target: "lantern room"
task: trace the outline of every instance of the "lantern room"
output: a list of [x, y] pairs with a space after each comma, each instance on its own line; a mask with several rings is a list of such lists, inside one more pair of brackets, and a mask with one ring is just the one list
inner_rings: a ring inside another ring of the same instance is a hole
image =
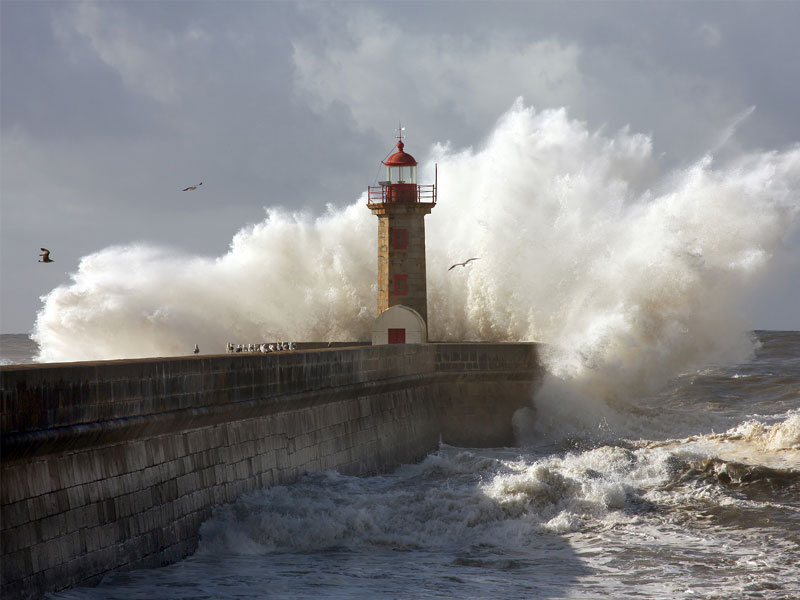
[[404, 144], [401, 139], [397, 144], [398, 151], [387, 159], [384, 164], [387, 168], [387, 180], [389, 184], [416, 184], [416, 171], [417, 163], [411, 155], [404, 152]]
[[382, 161], [386, 168], [386, 180], [380, 181], [378, 186], [369, 186], [368, 191], [368, 202], [370, 206], [374, 205], [392, 203], [436, 203], [436, 184], [430, 185], [417, 185], [417, 162], [413, 156], [404, 151], [404, 144], [401, 138], [397, 143], [397, 151], [386, 160]]

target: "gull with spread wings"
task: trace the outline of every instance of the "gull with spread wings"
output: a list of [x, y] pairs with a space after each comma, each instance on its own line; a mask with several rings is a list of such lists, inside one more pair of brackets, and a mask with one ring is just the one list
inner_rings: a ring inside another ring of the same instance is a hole
[[44, 263], [49, 263], [54, 262], [53, 260], [49, 258], [50, 253], [49, 249], [41, 248], [42, 252], [39, 256], [43, 257], [37, 262]]
[[203, 185], [203, 183], [201, 181], [200, 183], [188, 187], [183, 189], [182, 191], [193, 191], [197, 189], [198, 187]]
[[461, 263], [456, 263], [449, 267], [448, 271], [458, 266], [465, 266], [472, 261], [477, 260], [479, 260], [479, 257], [475, 257], [467, 260]]

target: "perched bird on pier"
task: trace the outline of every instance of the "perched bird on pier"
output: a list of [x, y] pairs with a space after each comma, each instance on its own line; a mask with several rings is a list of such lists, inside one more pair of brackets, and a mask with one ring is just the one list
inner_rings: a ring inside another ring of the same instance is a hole
[[199, 346], [196, 344], [195, 344], [193, 352], [194, 354], [198, 354], [199, 352]]
[[41, 248], [42, 252], [39, 256], [43, 257], [37, 262], [43, 263], [47, 263], [54, 262], [53, 260], [49, 258], [50, 253], [49, 249]]
[[198, 187], [203, 185], [203, 183], [201, 182], [197, 184], [183, 189], [182, 191], [193, 191], [197, 189]]
[[461, 263], [456, 263], [449, 267], [448, 271], [451, 270], [457, 266], [465, 266], [472, 261], [477, 260], [479, 260], [479, 257], [475, 257], [467, 260]]

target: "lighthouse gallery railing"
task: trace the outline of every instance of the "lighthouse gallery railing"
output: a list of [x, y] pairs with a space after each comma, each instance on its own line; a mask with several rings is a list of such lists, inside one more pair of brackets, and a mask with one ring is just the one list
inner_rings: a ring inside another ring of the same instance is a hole
[[[436, 203], [436, 185], [432, 184], [428, 185], [416, 185], [416, 191], [409, 189], [415, 184], [396, 184], [398, 185], [380, 186], [368, 186], [368, 204], [378, 204], [407, 202], [420, 203]], [[402, 193], [396, 193], [400, 191], [396, 188], [402, 188]]]

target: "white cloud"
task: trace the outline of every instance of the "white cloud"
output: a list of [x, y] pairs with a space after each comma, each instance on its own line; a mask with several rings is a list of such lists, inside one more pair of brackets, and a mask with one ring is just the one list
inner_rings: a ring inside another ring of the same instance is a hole
[[722, 32], [718, 26], [713, 24], [703, 23], [697, 30], [697, 34], [703, 43], [710, 48], [718, 47], [721, 43], [723, 38]]
[[109, 3], [101, 4], [82, 2], [74, 4], [69, 4], [65, 10], [58, 13], [61, 19], [53, 23], [55, 33], [66, 43], [75, 43], [80, 35], [87, 40], [94, 54], [104, 63], [118, 72], [125, 85], [136, 92], [166, 104], [174, 104], [179, 100], [182, 92], [177, 61], [185, 44], [196, 44], [205, 42], [209, 35], [195, 25], [182, 32], [157, 31], [132, 17], [119, 7]]
[[569, 98], [579, 97], [583, 81], [578, 66], [581, 51], [577, 45], [561, 43], [552, 39], [531, 42], [508, 38], [481, 40], [462, 34], [404, 30], [375, 12], [361, 10], [351, 13], [312, 13], [318, 20], [315, 36], [295, 40], [293, 44], [297, 87], [316, 111], [322, 112], [338, 101], [347, 105], [363, 128], [385, 128], [387, 108], [397, 113], [400, 106], [405, 114], [433, 113], [437, 111], [456, 113], [469, 120], [492, 119], [519, 95], [535, 104], [559, 105]]

